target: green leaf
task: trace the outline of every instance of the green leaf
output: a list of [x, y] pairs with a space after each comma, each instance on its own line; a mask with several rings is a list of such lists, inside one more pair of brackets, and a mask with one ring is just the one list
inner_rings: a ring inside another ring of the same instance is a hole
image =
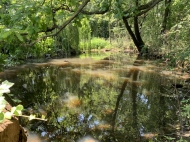
[[16, 110], [16, 107], [12, 107], [11, 110], [11, 112], [13, 115]]
[[11, 109], [11, 113], [17, 116], [22, 114], [23, 106], [21, 105], [17, 105], [19, 106], [14, 107]]
[[2, 111], [5, 107], [6, 106], [6, 102], [3, 96], [0, 96], [0, 112], [2, 112]]
[[29, 120], [35, 119], [36, 117], [36, 115], [30, 115], [29, 118]]
[[22, 111], [24, 108], [22, 105], [18, 105], [17, 107], [16, 105], [16, 110]]
[[42, 115], [41, 118], [44, 119], [45, 119], [45, 115]]
[[21, 103], [22, 101], [18, 99], [11, 99], [16, 103]]
[[14, 115], [18, 116], [21, 115], [21, 111], [16, 110], [14, 113]]
[[3, 86], [4, 84], [7, 85], [8, 89], [9, 88], [11, 87], [15, 84], [10, 82], [6, 80], [3, 82], [2, 83]]
[[3, 82], [2, 83], [0, 86], [0, 93], [9, 93], [11, 91], [8, 89], [14, 85], [14, 83], [8, 82], [7, 80]]
[[13, 97], [15, 95], [13, 94], [8, 94], [8, 96]]
[[18, 33], [20, 32], [15, 32], [15, 34], [20, 41], [23, 42], [24, 41], [23, 37]]
[[12, 118], [13, 114], [10, 112], [6, 112], [4, 115], [5, 118], [10, 119]]
[[2, 32], [0, 37], [4, 39], [8, 38], [8, 35], [9, 37], [12, 33], [13, 32], [9, 29], [8, 29], [4, 32]]
[[4, 120], [4, 113], [1, 112], [0, 115], [0, 122], [1, 124]]

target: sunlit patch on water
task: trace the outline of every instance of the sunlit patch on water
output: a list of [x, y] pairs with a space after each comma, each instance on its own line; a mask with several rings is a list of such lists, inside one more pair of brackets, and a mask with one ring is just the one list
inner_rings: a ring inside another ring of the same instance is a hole
[[131, 81], [131, 78], [127, 77], [120, 77], [118, 78], [122, 81], [129, 82]]
[[117, 78], [111, 71], [103, 70], [86, 70], [85, 73], [95, 77], [104, 78], [108, 80], [113, 80]]
[[66, 105], [68, 108], [75, 108], [80, 106], [82, 102], [81, 101], [78, 97], [78, 96], [71, 95], [70, 93], [66, 93], [66, 97], [63, 101]]
[[96, 130], [102, 130], [102, 131], [106, 130], [110, 130], [111, 129], [111, 125], [103, 123], [104, 122], [98, 122], [97, 120], [96, 124], [91, 126], [91, 130], [95, 131]]
[[146, 133], [142, 135], [142, 138], [145, 140], [150, 140], [157, 136], [159, 134], [150, 133]]
[[54, 65], [58, 65], [71, 64], [71, 63], [75, 65], [85, 65], [92, 64], [97, 62], [98, 61], [91, 58], [85, 58], [81, 59], [77, 58], [67, 58], [65, 59], [53, 59], [48, 62], [49, 64]]
[[143, 89], [142, 91], [142, 95], [143, 94], [147, 96], [151, 95], [151, 92], [149, 91], [146, 90], [148, 89]]
[[103, 113], [107, 115], [113, 114], [114, 111], [111, 109], [106, 109], [102, 111], [104, 112]]
[[102, 130], [106, 130], [111, 129], [111, 125], [107, 124], [101, 124], [97, 126], [96, 129]]
[[76, 141], [78, 142], [99, 142], [99, 141], [95, 139], [90, 136], [86, 136], [78, 140]]
[[48, 63], [35, 63], [31, 64], [34, 65], [36, 67], [42, 67], [49, 66]]

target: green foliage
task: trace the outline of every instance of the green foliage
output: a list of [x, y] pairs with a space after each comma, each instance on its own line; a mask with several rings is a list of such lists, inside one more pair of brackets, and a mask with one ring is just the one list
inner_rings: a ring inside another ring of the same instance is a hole
[[[95, 49], [110, 48], [111, 46], [111, 44], [109, 43], [110, 42], [102, 38], [97, 38], [95, 37], [91, 39], [91, 49]], [[87, 44], [84, 42], [80, 42], [80, 48], [82, 49], [86, 49], [85, 45]]]
[[0, 122], [1, 124], [4, 120], [5, 119], [10, 119], [13, 117], [11, 116], [16, 116], [20, 115], [22, 110], [23, 110], [23, 106], [21, 105], [17, 105], [19, 106], [13, 107], [11, 108], [11, 112], [4, 112], [4, 110], [6, 106], [7, 103], [4, 96], [2, 95], [5, 93], [10, 93], [10, 92], [9, 88], [15, 84], [13, 83], [11, 83], [6, 80], [7, 81], [2, 82], [0, 86]]
[[92, 38], [91, 43], [92, 50], [93, 49], [100, 49], [108, 47], [110, 47], [109, 41], [106, 40], [102, 38]]
[[[84, 10], [90, 12], [103, 11], [109, 9], [105, 14], [100, 15], [93, 14], [93, 16], [82, 13], [76, 17], [72, 23], [71, 23], [58, 34], [55, 33], [60, 30], [53, 27], [61, 27], [67, 18], [68, 20], [78, 8], [78, 7], [83, 1], [67, 0], [69, 1], [45, 1], [41, 0], [37, 1], [26, 1], [22, 0], [18, 1], [12, 0], [8, 1], [0, 1], [0, 43], [1, 41], [0, 50], [3, 50], [0, 57], [7, 55], [8, 59], [6, 60], [9, 65], [15, 65], [11, 62], [21, 63], [20, 59], [24, 60], [29, 57], [42, 57], [45, 53], [55, 54], [57, 50], [61, 50], [66, 54], [70, 54], [73, 50], [79, 54], [79, 49], [84, 50], [94, 48], [100, 48], [105, 47], [105, 42], [97, 43], [97, 40], [91, 41], [91, 37], [96, 37], [108, 39], [113, 40], [116, 44], [111, 45], [115, 47], [125, 47], [130, 45], [128, 44], [123, 44], [123, 42], [128, 43], [127, 35], [127, 31], [121, 17], [126, 16], [136, 16], [138, 13], [136, 1], [130, 0], [125, 1], [121, 0], [93, 0], [88, 3]], [[189, 16], [190, 12], [189, 10], [190, 2], [188, 1], [173, 0], [169, 6], [170, 13], [167, 17], [166, 29], [165, 34], [161, 33], [164, 21], [165, 9], [168, 5], [165, 5], [164, 1], [162, 1], [146, 13], [138, 17], [138, 23], [141, 35], [147, 46], [154, 51], [161, 52], [170, 58], [175, 52], [176, 58], [170, 60], [176, 64], [179, 62], [188, 62], [189, 58]], [[128, 22], [133, 30], [133, 18], [128, 18]], [[138, 1], [139, 5], [145, 5], [150, 1]], [[43, 36], [56, 35], [48, 38], [42, 38]], [[31, 45], [36, 42], [37, 44], [33, 46], [28, 46]], [[4, 61], [4, 57], [0, 60]]]
[[76, 23], [72, 23], [74, 24], [69, 24], [65, 29], [61, 31], [59, 35], [55, 38], [54, 48], [55, 52], [57, 50], [62, 50], [65, 54], [70, 55], [72, 51], [75, 51], [78, 55], [79, 51], [79, 30]]
[[182, 136], [179, 141], [178, 139], [176, 142], [189, 142], [187, 140], [183, 140]]
[[[56, 40], [60, 35], [54, 37], [44, 38], [42, 37], [53, 34], [57, 32], [57, 28], [52, 27], [56, 25], [58, 28], [66, 21], [63, 19], [68, 19], [72, 14], [74, 12], [69, 12], [66, 10], [62, 10], [61, 8], [64, 4], [72, 8], [72, 10], [76, 11], [81, 2], [72, 0], [63, 2], [61, 1], [26, 1], [22, 0], [20, 1], [10, 0], [5, 2], [3, 1], [0, 2], [0, 40], [1, 44], [0, 46], [0, 50], [3, 49], [2, 55], [8, 55], [9, 57], [7, 61], [9, 65], [12, 65], [11, 61], [19, 63], [21, 59], [24, 60], [29, 57], [42, 57], [46, 53], [51, 53], [58, 49], [61, 46], [56, 44]], [[79, 40], [78, 35], [78, 25], [70, 24], [70, 27], [66, 31], [65, 36], [60, 38], [66, 39], [67, 41], [64, 40], [62, 44], [67, 44], [63, 48], [68, 52], [70, 52], [70, 48], [79, 52], [78, 49]], [[78, 23], [80, 23], [80, 15], [74, 23], [78, 20]], [[32, 43], [38, 43], [35, 45]]]
[[0, 71], [2, 71], [5, 63], [5, 61], [7, 57], [7, 56], [1, 53], [0, 54]]
[[188, 118], [189, 120], [190, 116], [190, 99], [185, 99], [187, 100], [184, 100], [181, 102], [182, 104], [183, 115], [182, 113], [183, 116]]
[[89, 18], [91, 31], [91, 36], [94, 37], [103, 38], [107, 40], [109, 40], [110, 43], [113, 47], [118, 48], [124, 47], [128, 47], [130, 43], [129, 36], [125, 27], [122, 21], [117, 18], [114, 18], [114, 14], [107, 13], [106, 15], [96, 15], [92, 17]]
[[81, 50], [90, 50], [91, 48], [91, 41], [90, 43], [91, 39], [91, 28], [89, 19], [86, 17], [82, 19], [80, 23], [81, 23], [81, 27], [79, 27], [79, 40], [80, 38], [79, 46]]
[[[180, 22], [173, 26], [167, 34], [165, 34], [163, 38], [164, 38], [165, 43], [167, 46], [167, 48], [165, 44], [165, 51], [166, 49], [168, 52], [169, 60], [172, 61], [173, 65], [183, 66], [181, 65], [186, 63], [190, 61], [190, 42], [189, 38], [190, 34], [189, 35], [190, 16], [188, 15]], [[174, 55], [176, 56], [173, 56]]]
[[85, 58], [83, 59], [90, 57], [88, 58], [92, 58], [96, 60], [101, 60], [109, 56], [110, 56], [111, 53], [110, 52], [106, 52], [99, 54], [98, 55], [95, 51], [95, 53], [91, 52], [88, 53], [88, 52], [84, 54], [82, 54], [78, 57], [82, 59]]
[[166, 141], [170, 141], [175, 140], [175, 138], [168, 136], [164, 136], [166, 140]]
[[35, 45], [33, 49], [30, 49], [28, 53], [29, 53], [33, 56], [37, 57], [41, 57], [45, 54], [48, 53], [52, 53], [53, 51], [53, 47], [52, 49], [53, 45], [54, 47], [55, 41], [52, 37], [48, 37], [44, 40], [39, 42]]
[[93, 16], [95, 17], [91, 17], [90, 20], [91, 35], [94, 37], [96, 37], [108, 39], [109, 37], [109, 19], [105, 16]]
[[0, 123], [3, 123], [4, 121], [4, 119], [10, 119], [14, 116], [20, 116], [29, 118], [29, 120], [35, 119], [47, 121], [46, 120], [44, 115], [42, 115], [42, 118], [36, 118], [36, 116], [31, 114], [32, 115], [28, 116], [22, 115], [22, 110], [24, 109], [22, 105], [19, 104], [19, 105], [12, 107], [10, 112], [8, 111], [5, 112], [5, 109], [7, 102], [5, 99], [6, 98], [2, 95], [5, 93], [7, 94], [10, 93], [10, 89], [8, 89], [14, 85], [14, 83], [12, 83], [6, 80], [7, 81], [3, 81], [0, 85]]

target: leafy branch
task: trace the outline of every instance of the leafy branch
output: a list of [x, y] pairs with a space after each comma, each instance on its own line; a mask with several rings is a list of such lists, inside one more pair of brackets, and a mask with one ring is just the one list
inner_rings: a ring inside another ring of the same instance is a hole
[[52, 27], [51, 31], [52, 30], [55, 28], [58, 28], [58, 31], [52, 34], [46, 35], [39, 38], [33, 42], [29, 44], [25, 44], [25, 46], [32, 46], [38, 42], [42, 40], [47, 38], [48, 37], [56, 36], [57, 35], [70, 23], [80, 14], [83, 9], [88, 3], [89, 1], [90, 3], [90, 0], [86, 0], [83, 4], [81, 4], [77, 11], [67, 20], [60, 26], [58, 27], [56, 26]]
[[[149, 11], [156, 5], [160, 2], [164, 0], [153, 0], [143, 5], [140, 5], [135, 8], [131, 8], [123, 12], [124, 16], [122, 17], [127, 19], [135, 16], [140, 16], [148, 12]], [[134, 11], [131, 11], [131, 9], [134, 9]]]
[[0, 123], [3, 123], [5, 119], [12, 119], [10, 118], [17, 116], [15, 117], [22, 116], [20, 117], [25, 117], [29, 118], [29, 120], [35, 119], [42, 120], [46, 121], [45, 116], [42, 115], [42, 118], [36, 118], [36, 116], [35, 115], [25, 116], [27, 115], [22, 115], [22, 110], [25, 108], [21, 105], [17, 105], [16, 107], [12, 107], [11, 110], [12, 111], [5, 111], [6, 109], [7, 100], [6, 102], [4, 95], [3, 97], [4, 92], [5, 93], [10, 93], [10, 89], [8, 89], [14, 85], [14, 83], [8, 82], [7, 80], [3, 82], [0, 85]]

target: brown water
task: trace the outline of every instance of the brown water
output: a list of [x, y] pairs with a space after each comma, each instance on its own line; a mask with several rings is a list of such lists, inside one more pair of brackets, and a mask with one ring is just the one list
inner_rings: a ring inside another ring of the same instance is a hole
[[[19, 99], [26, 109], [23, 113], [28, 114], [36, 114], [39, 118], [43, 114], [48, 120], [47, 122], [36, 120], [29, 121], [20, 117], [21, 124], [29, 130], [29, 142], [71, 142], [76, 141], [91, 142], [95, 141], [108, 142], [120, 142], [151, 141], [164, 141], [168, 138], [177, 138], [179, 121], [178, 108], [179, 101], [172, 97], [171, 86], [172, 83], [171, 76], [166, 74], [161, 67], [153, 65], [151, 61], [145, 60], [138, 60], [136, 55], [133, 56], [125, 54], [116, 54], [108, 57], [103, 60], [104, 56], [97, 55], [101, 60], [93, 57], [83, 56], [83, 58], [52, 59], [45, 63], [36, 63], [24, 65], [20, 67], [6, 71], [0, 74], [2, 80], [6, 79], [16, 84], [11, 88], [11, 92], [15, 95], [12, 99]], [[8, 101], [12, 104], [18, 104], [10, 100]]]

